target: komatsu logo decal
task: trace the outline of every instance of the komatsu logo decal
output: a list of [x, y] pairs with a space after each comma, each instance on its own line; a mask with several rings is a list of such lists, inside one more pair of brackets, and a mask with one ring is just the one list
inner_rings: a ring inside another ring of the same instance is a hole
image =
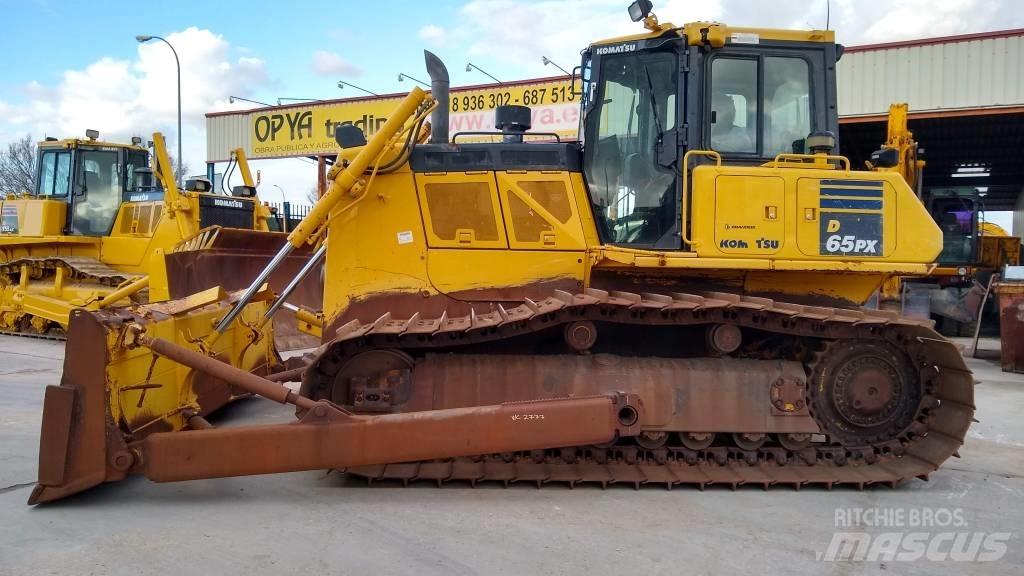
[[636, 51], [637, 47], [637, 43], [630, 43], [626, 44], [622, 44], [611, 46], [605, 46], [597, 47], [595, 50], [596, 55], [601, 55], [616, 54]]
[[819, 206], [821, 214], [819, 228], [820, 254], [831, 256], [852, 256], [881, 257], [883, 253], [883, 215], [884, 183], [880, 181], [846, 180], [821, 180]]
[[237, 200], [232, 200], [216, 198], [213, 201], [214, 205], [220, 207], [235, 208], [239, 209], [244, 208], [244, 202]]

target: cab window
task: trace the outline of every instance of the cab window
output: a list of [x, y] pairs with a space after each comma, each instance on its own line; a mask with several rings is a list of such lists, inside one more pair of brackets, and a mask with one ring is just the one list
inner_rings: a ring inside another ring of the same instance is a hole
[[70, 183], [71, 167], [71, 152], [66, 150], [44, 151], [40, 165], [40, 173], [37, 184], [36, 195], [50, 197], [63, 197], [67, 196]]
[[725, 56], [712, 59], [709, 120], [710, 148], [723, 153], [772, 158], [781, 153], [804, 152], [803, 141], [811, 131], [810, 66], [803, 58], [783, 56]]
[[586, 121], [596, 128], [596, 141], [588, 142], [585, 151], [584, 168], [602, 241], [613, 244], [654, 245], [672, 232], [676, 218], [674, 171], [657, 164], [656, 144], [676, 123], [677, 64], [675, 54], [668, 52], [639, 52], [604, 57], [600, 64], [599, 84], [594, 90], [594, 100]]
[[801, 58], [785, 57], [766, 57], [764, 66], [765, 74], [764, 138], [766, 149], [764, 155], [773, 157], [780, 153], [803, 152], [802, 143], [811, 130], [809, 71], [808, 63]]
[[718, 58], [712, 62], [712, 76], [711, 149], [721, 152], [753, 154], [757, 152], [756, 121], [758, 63], [755, 59]]
[[121, 201], [122, 189], [117, 151], [83, 150], [79, 164], [79, 181], [81, 185], [76, 187], [72, 221], [72, 230], [74, 234], [101, 236], [108, 233], [116, 216], [117, 209]]
[[148, 162], [147, 155], [142, 152], [137, 152], [131, 151], [127, 154], [126, 175], [125, 184], [127, 193], [131, 193], [139, 189], [135, 176], [136, 169], [148, 167]]

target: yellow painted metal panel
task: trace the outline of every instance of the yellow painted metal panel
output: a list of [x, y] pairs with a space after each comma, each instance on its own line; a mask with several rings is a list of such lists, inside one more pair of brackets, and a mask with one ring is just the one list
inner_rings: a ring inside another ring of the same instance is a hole
[[508, 248], [501, 214], [502, 210], [499, 200], [493, 171], [416, 174], [416, 181], [420, 204], [423, 208], [423, 218], [429, 246], [434, 247]]
[[[577, 252], [439, 249], [430, 251], [428, 268], [431, 283], [440, 293], [467, 292], [513, 286], [523, 286], [543, 281], [562, 280], [577, 280], [581, 288], [584, 275], [584, 266], [582, 254]], [[482, 299], [493, 299], [494, 295], [492, 291]]]
[[786, 226], [785, 181], [778, 177], [719, 176], [715, 182], [715, 245], [722, 254], [776, 254], [783, 248], [786, 242]]
[[[721, 243], [725, 222], [716, 214], [720, 209], [743, 215], [750, 208], [737, 202], [728, 207], [718, 205], [715, 183], [725, 176], [759, 182], [759, 178], [774, 177], [784, 182], [785, 216], [793, 223], [785, 228], [786, 239], [780, 243], [780, 249], [765, 260], [765, 266], [773, 267], [783, 260], [792, 262], [836, 260], [852, 264], [860, 271], [891, 270], [893, 263], [910, 264], [930, 264], [941, 251], [941, 235], [931, 217], [899, 174], [832, 170], [797, 164], [777, 167], [701, 166], [693, 170], [692, 213], [691, 219], [693, 248], [701, 258], [751, 258], [757, 245], [723, 251]], [[738, 231], [759, 236], [769, 229], [765, 223], [747, 220], [742, 225], [756, 227]], [[756, 193], [752, 192], [747, 203], [757, 203]], [[741, 184], [730, 184], [741, 189]]]
[[583, 232], [568, 172], [549, 173], [541, 172], [527, 172], [511, 173], [502, 171], [495, 173], [499, 191], [509, 245], [513, 249], [562, 250], [584, 250], [586, 246]]
[[67, 204], [61, 201], [35, 198], [21, 198], [2, 201], [3, 219], [2, 225], [4, 226], [3, 234], [34, 237], [49, 236], [56, 236], [62, 234], [66, 219]]

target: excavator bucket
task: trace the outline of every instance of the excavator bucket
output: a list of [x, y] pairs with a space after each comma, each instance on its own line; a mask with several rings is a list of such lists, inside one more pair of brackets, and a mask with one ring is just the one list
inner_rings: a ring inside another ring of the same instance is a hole
[[[278, 233], [217, 227], [203, 229], [195, 236], [180, 243], [165, 256], [169, 299], [183, 298], [200, 291], [219, 286], [228, 291], [244, 289], [267, 265], [285, 243], [286, 235]], [[284, 310], [274, 315], [274, 332], [278, 350], [291, 350], [314, 347], [320, 344], [318, 339], [299, 330], [294, 315]], [[306, 246], [293, 252], [268, 279], [269, 287], [279, 294], [314, 254], [310, 246]], [[323, 290], [319, 265], [315, 271], [302, 281], [288, 299], [289, 303], [311, 309], [319, 309], [323, 300]]]
[[148, 335], [201, 350], [209, 358], [226, 362], [257, 375], [284, 369], [275, 349], [271, 329], [255, 329], [266, 310], [266, 293], [248, 306], [226, 332], [215, 341], [199, 339], [210, 334], [212, 324], [227, 311], [234, 299], [216, 287], [180, 300], [125, 309], [91, 312], [76, 310], [71, 317], [61, 385], [46, 387], [40, 445], [39, 479], [29, 503], [51, 501], [124, 476], [132, 459], [129, 443], [141, 440], [154, 433], [203, 427], [205, 416], [243, 393], [219, 379], [158, 356], [133, 342], [140, 330]]

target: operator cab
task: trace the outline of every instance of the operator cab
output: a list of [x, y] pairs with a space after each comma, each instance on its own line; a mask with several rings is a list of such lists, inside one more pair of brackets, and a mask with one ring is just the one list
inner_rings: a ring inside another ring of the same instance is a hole
[[979, 243], [980, 196], [975, 187], [960, 187], [929, 190], [926, 194], [926, 205], [929, 212], [942, 231], [943, 235], [943, 249], [936, 261], [943, 266], [959, 266], [970, 265], [978, 261]]
[[695, 23], [680, 28], [659, 24], [650, 11], [650, 1], [640, 0], [630, 8], [630, 16], [643, 21], [650, 32], [594, 44], [583, 52], [582, 71], [583, 89], [581, 139], [585, 145], [583, 167], [602, 243], [640, 248], [681, 249], [681, 161], [687, 150], [713, 150], [730, 164], [757, 166], [786, 153], [807, 153], [805, 139], [814, 132], [837, 132], [835, 65], [843, 49], [834, 43], [832, 33], [729, 28], [721, 24]]
[[65, 229], [72, 235], [91, 236], [109, 236], [121, 202], [130, 199], [136, 192], [136, 172], [149, 168], [148, 151], [140, 147], [138, 139], [133, 139], [133, 145], [99, 142], [97, 131], [87, 130], [87, 139], [48, 140], [40, 144], [37, 180], [35, 195], [40, 198], [65, 202], [68, 206]]

